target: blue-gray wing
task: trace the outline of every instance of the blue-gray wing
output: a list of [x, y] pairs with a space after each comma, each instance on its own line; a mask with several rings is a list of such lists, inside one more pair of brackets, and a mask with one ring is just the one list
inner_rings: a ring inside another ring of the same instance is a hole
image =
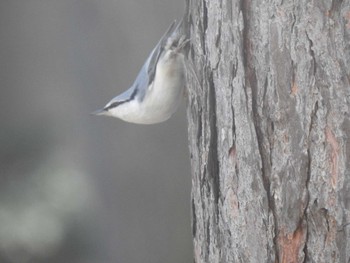
[[172, 34], [176, 31], [179, 26], [181, 25], [182, 21], [176, 26], [176, 19], [170, 26], [150, 54], [145, 63], [141, 69], [135, 81], [131, 87], [127, 90], [121, 94], [114, 98], [106, 105], [104, 109], [107, 110], [111, 108], [117, 107], [119, 105], [132, 100], [136, 98], [140, 100], [144, 99], [145, 92], [149, 85], [153, 82], [155, 75], [156, 70], [156, 66], [165, 46], [167, 45], [167, 41]]
[[156, 70], [156, 66], [161, 55], [167, 43], [167, 41], [181, 23], [181, 21], [176, 27], [176, 19], [169, 27], [165, 34], [162, 37], [156, 46], [151, 53], [146, 63], [147, 64], [148, 81], [148, 85], [153, 82]]

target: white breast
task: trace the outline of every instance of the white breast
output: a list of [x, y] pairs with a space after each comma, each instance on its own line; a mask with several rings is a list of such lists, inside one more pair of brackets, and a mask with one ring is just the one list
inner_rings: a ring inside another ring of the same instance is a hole
[[184, 82], [184, 56], [180, 53], [176, 53], [170, 50], [158, 61], [158, 63], [154, 81], [147, 92], [142, 102], [136, 100], [125, 103], [119, 106], [114, 110], [111, 110], [111, 114], [125, 121], [142, 124], [149, 124], [161, 122], [167, 120], [177, 109], [183, 96]]

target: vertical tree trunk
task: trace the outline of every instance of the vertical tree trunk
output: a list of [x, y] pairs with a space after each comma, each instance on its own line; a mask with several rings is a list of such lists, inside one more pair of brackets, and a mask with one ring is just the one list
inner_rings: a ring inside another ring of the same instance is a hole
[[189, 76], [189, 104], [188, 108], [189, 138], [192, 167], [192, 200], [194, 251], [195, 262], [350, 262], [350, 142], [348, 138], [350, 134], [350, 0], [302, 0], [298, 1], [256, 0], [190, 0], [188, 15], [192, 45], [190, 58], [193, 62], [195, 74]]

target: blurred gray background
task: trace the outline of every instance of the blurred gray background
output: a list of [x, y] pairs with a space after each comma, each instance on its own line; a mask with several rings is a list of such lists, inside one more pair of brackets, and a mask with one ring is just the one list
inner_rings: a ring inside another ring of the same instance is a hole
[[150, 126], [130, 124], [111, 118], [90, 116], [89, 113], [101, 107], [111, 99], [130, 86], [149, 53], [173, 20], [181, 17], [184, 11], [184, 0], [1, 0], [0, 5], [0, 83], [1, 87], [0, 176], [0, 263], [43, 262], [87, 263], [132, 262], [192, 262], [192, 246], [190, 224], [190, 173], [185, 112], [186, 102], [182, 103], [180, 110], [167, 122]]

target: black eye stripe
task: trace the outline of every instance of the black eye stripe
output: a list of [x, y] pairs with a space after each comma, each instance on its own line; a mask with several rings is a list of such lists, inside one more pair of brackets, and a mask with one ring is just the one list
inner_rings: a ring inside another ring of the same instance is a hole
[[134, 99], [136, 96], [138, 89], [138, 88], [137, 86], [131, 95], [129, 99], [122, 101], [117, 101], [104, 108], [105, 111], [107, 111], [118, 106], [122, 104], [130, 101]]
[[107, 107], [104, 108], [105, 111], [107, 111], [111, 109], [112, 108], [114, 108], [123, 103], [127, 101], [118, 101], [120, 102], [115, 102], [111, 104]]

